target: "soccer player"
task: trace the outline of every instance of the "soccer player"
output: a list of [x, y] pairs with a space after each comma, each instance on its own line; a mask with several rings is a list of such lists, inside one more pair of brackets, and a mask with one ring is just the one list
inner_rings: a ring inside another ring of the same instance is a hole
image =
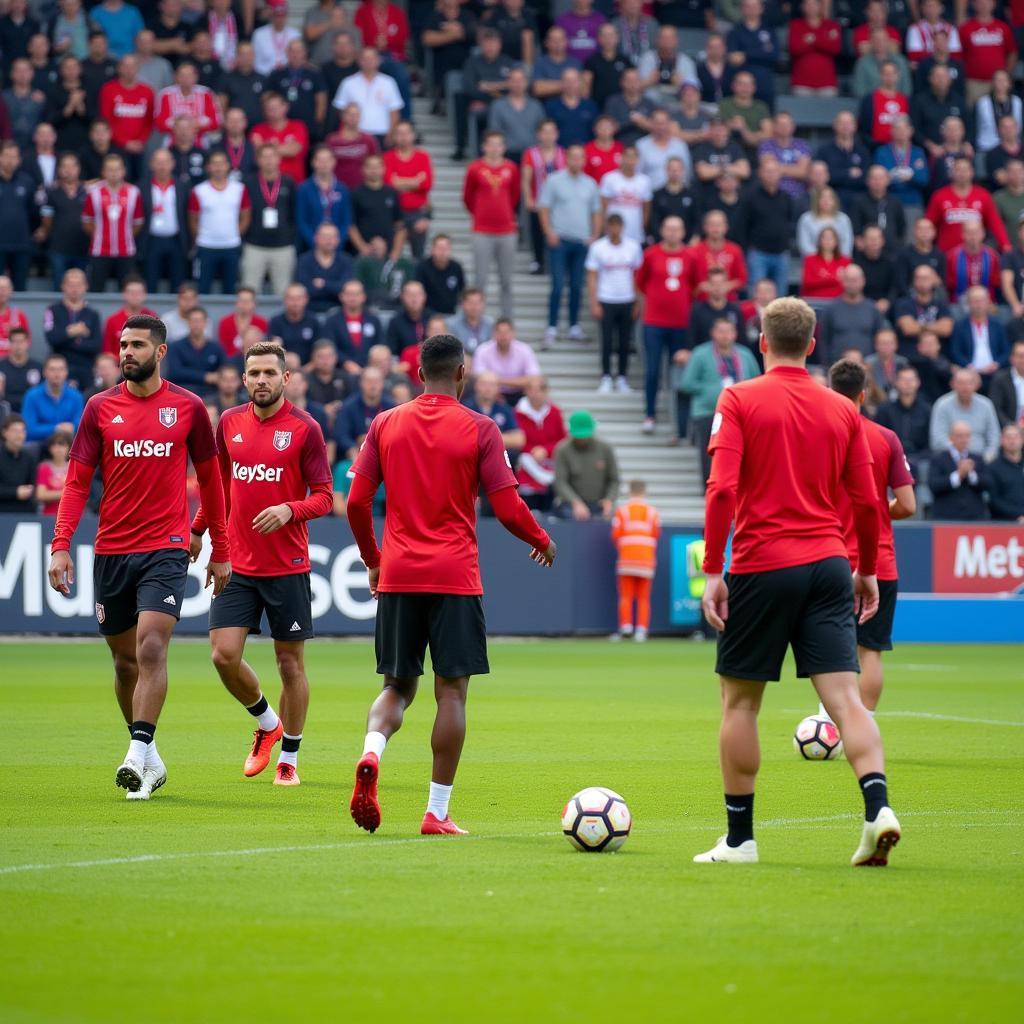
[[165, 324], [154, 316], [136, 315], [127, 320], [120, 336], [120, 369], [125, 381], [90, 398], [72, 447], [68, 474], [57, 513], [49, 572], [50, 586], [68, 596], [75, 577], [69, 544], [86, 506], [93, 474], [99, 467], [104, 486], [95, 545], [94, 584], [96, 618], [113, 657], [115, 694], [131, 735], [128, 751], [115, 776], [116, 784], [128, 791], [127, 798], [145, 800], [166, 782], [167, 772], [153, 739], [167, 690], [167, 649], [185, 594], [188, 560], [187, 464], [191, 457], [211, 526], [213, 552], [205, 577], [218, 595], [231, 577], [222, 485], [216, 460], [217, 448], [209, 417], [201, 398], [161, 378], [160, 365], [167, 352]]
[[[309, 700], [309, 687], [304, 665], [304, 641], [313, 637], [307, 521], [330, 513], [333, 504], [332, 477], [322, 433], [315, 421], [283, 396], [291, 374], [286, 370], [285, 349], [277, 342], [259, 341], [246, 350], [244, 382], [252, 402], [226, 410], [217, 427], [218, 456], [226, 500], [232, 578], [221, 595], [211, 605], [209, 620], [212, 660], [226, 688], [257, 721], [253, 744], [244, 766], [245, 777], [257, 776], [267, 767], [274, 744], [282, 743], [273, 783], [286, 786], [298, 786], [297, 759]], [[267, 616], [282, 684], [280, 719], [268, 703], [253, 668], [242, 658], [249, 633], [259, 633], [264, 611]], [[190, 551], [193, 562], [199, 555], [207, 523], [204, 507], [200, 507], [193, 522]]]
[[[377, 672], [384, 676], [384, 688], [370, 709], [363, 754], [358, 763], [350, 810], [357, 825], [373, 833], [382, 820], [377, 794], [379, 762], [389, 738], [402, 726], [404, 712], [415, 696], [428, 644], [431, 652], [437, 710], [432, 735], [433, 767], [428, 806], [421, 825], [421, 834], [465, 834], [449, 817], [448, 806], [465, 736], [465, 705], [470, 676], [489, 672], [475, 521], [477, 494], [487, 494], [498, 520], [515, 536], [531, 545], [530, 557], [540, 565], [551, 566], [557, 548], [521, 500], [499, 430], [491, 420], [459, 404], [467, 380], [462, 342], [449, 334], [429, 337], [421, 347], [419, 375], [425, 392], [412, 401], [376, 416], [352, 468], [354, 478], [348, 501], [348, 518], [368, 572], [371, 595], [378, 600], [376, 623]], [[387, 502], [383, 554], [378, 548], [372, 522], [373, 497], [383, 481]]]
[[[862, 703], [873, 714], [879, 703], [883, 685], [882, 652], [892, 649], [892, 628], [898, 589], [898, 579], [892, 521], [911, 517], [916, 509], [914, 480], [900, 440], [893, 431], [862, 416], [861, 423], [873, 461], [872, 470], [880, 519], [879, 544], [877, 558], [879, 610], [871, 619], [857, 625], [857, 640], [860, 669], [859, 687]], [[866, 397], [867, 374], [863, 366], [850, 360], [840, 360], [829, 370], [829, 383], [832, 390], [846, 397], [860, 410]], [[845, 530], [851, 564], [856, 570], [858, 549], [852, 506], [841, 488], [838, 494], [838, 507]], [[828, 716], [823, 703], [818, 712]], [[892, 500], [887, 497], [890, 488], [894, 496]]]
[[[757, 720], [767, 680], [778, 681], [787, 646], [793, 646], [798, 677], [808, 677], [843, 735], [845, 751], [859, 781], [865, 804], [865, 823], [853, 865], [884, 865], [901, 832], [888, 801], [882, 742], [876, 723], [861, 701], [857, 682], [856, 613], [863, 625], [877, 612], [879, 599], [876, 573], [879, 521], [870, 453], [855, 405], [816, 383], [806, 370], [806, 360], [814, 345], [815, 312], [800, 299], [782, 298], [770, 303], [763, 314], [760, 346], [767, 373], [722, 391], [713, 422], [709, 448], [714, 458], [707, 492], [704, 615], [720, 634], [716, 667], [721, 683], [723, 714], [719, 745], [729, 832], [710, 850], [693, 858], [698, 862], [757, 862], [758, 854], [753, 831], [754, 788], [760, 761]], [[841, 484], [851, 499], [858, 542], [858, 571], [851, 576], [844, 533], [836, 505]], [[725, 546], [734, 514], [736, 523], [728, 582], [722, 576]]]

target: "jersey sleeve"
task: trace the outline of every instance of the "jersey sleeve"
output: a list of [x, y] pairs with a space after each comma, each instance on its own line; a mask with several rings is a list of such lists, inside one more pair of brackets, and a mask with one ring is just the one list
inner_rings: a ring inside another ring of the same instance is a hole
[[709, 452], [727, 448], [743, 454], [744, 448], [741, 417], [735, 389], [727, 388], [721, 392], [716, 406], [716, 410], [712, 421], [711, 434], [708, 446]]
[[304, 480], [308, 486], [325, 482], [330, 483], [332, 479], [331, 469], [328, 463], [326, 448], [321, 431], [314, 421], [310, 421], [307, 425], [301, 455], [301, 466]]
[[478, 422], [479, 477], [481, 490], [486, 494], [490, 494], [505, 488], [517, 486], [517, 481], [511, 469], [511, 462], [503, 443], [500, 431], [494, 422], [482, 416]]
[[382, 482], [382, 473], [377, 436], [378, 430], [378, 418], [375, 418], [371, 423], [359, 452], [352, 466], [351, 472], [367, 478], [376, 486]]
[[889, 445], [890, 455], [888, 485], [893, 490], [901, 486], [913, 486], [915, 481], [899, 437], [893, 432], [887, 432], [886, 437]]
[[205, 462], [217, 455], [218, 449], [211, 422], [206, 409], [199, 399], [195, 396], [192, 411], [192, 421], [187, 440], [188, 451], [194, 465]]
[[73, 441], [69, 457], [89, 466], [94, 467], [98, 466], [101, 458], [103, 437], [99, 426], [98, 411], [99, 402], [93, 397], [86, 405]]

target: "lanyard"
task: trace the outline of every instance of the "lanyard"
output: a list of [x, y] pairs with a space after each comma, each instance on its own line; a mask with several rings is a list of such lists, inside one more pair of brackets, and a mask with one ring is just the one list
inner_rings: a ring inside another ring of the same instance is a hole
[[235, 146], [225, 139], [225, 147], [232, 169], [239, 171], [245, 149], [245, 142], [237, 146]]
[[261, 174], [259, 177], [259, 187], [265, 203], [267, 207], [275, 208], [281, 187], [281, 178], [279, 177], [275, 180], [273, 188], [269, 190], [264, 179]]

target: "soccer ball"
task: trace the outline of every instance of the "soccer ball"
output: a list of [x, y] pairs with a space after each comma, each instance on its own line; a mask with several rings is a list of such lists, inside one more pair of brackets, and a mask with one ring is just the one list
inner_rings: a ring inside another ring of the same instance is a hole
[[631, 814], [623, 798], [612, 790], [601, 787], [589, 787], [574, 795], [566, 804], [561, 817], [563, 833], [575, 848], [583, 852], [614, 852], [622, 847], [630, 833], [632, 822]]
[[795, 731], [793, 742], [795, 750], [806, 760], [828, 760], [840, 758], [844, 749], [839, 731], [835, 724], [826, 718], [818, 716], [809, 716], [801, 721]]

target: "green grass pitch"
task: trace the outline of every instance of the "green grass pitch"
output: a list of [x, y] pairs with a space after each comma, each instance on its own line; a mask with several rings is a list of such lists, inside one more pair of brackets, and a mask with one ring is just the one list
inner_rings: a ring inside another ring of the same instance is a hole
[[[764, 762], [757, 807], [762, 863], [756, 868], [691, 864], [723, 831], [716, 735], [718, 712], [712, 646], [673, 640], [615, 646], [599, 641], [494, 642], [491, 676], [471, 686], [470, 732], [451, 810], [472, 835], [464, 839], [420, 838], [417, 831], [426, 800], [432, 697], [424, 693], [382, 761], [383, 828], [373, 837], [357, 831], [346, 811], [353, 763], [361, 748], [366, 708], [377, 689], [368, 643], [313, 642], [308, 656], [313, 696], [300, 762], [301, 788], [288, 790], [241, 776], [251, 722], [215, 680], [204, 644], [177, 641], [172, 648], [170, 697], [157, 734], [170, 782], [148, 804], [128, 803], [112, 781], [127, 741], [116, 715], [106, 648], [98, 641], [0, 645], [0, 937], [0, 1021], [192, 1022], [239, 1020], [530, 1021], [799, 1021], [974, 1022], [1013, 1018], [1024, 1001], [1024, 806], [1024, 647], [904, 646], [891, 656], [880, 723], [886, 740], [891, 793], [905, 832], [888, 870], [854, 870], [847, 865], [859, 834], [860, 800], [848, 763], [801, 763], [790, 746], [794, 724], [817, 706], [808, 685], [789, 679], [770, 690], [761, 726]], [[621, 854], [576, 854], [559, 832], [560, 807], [571, 793], [592, 783], [618, 789], [634, 811], [634, 831]], [[249, 652], [276, 704], [271, 649], [259, 642]]]

